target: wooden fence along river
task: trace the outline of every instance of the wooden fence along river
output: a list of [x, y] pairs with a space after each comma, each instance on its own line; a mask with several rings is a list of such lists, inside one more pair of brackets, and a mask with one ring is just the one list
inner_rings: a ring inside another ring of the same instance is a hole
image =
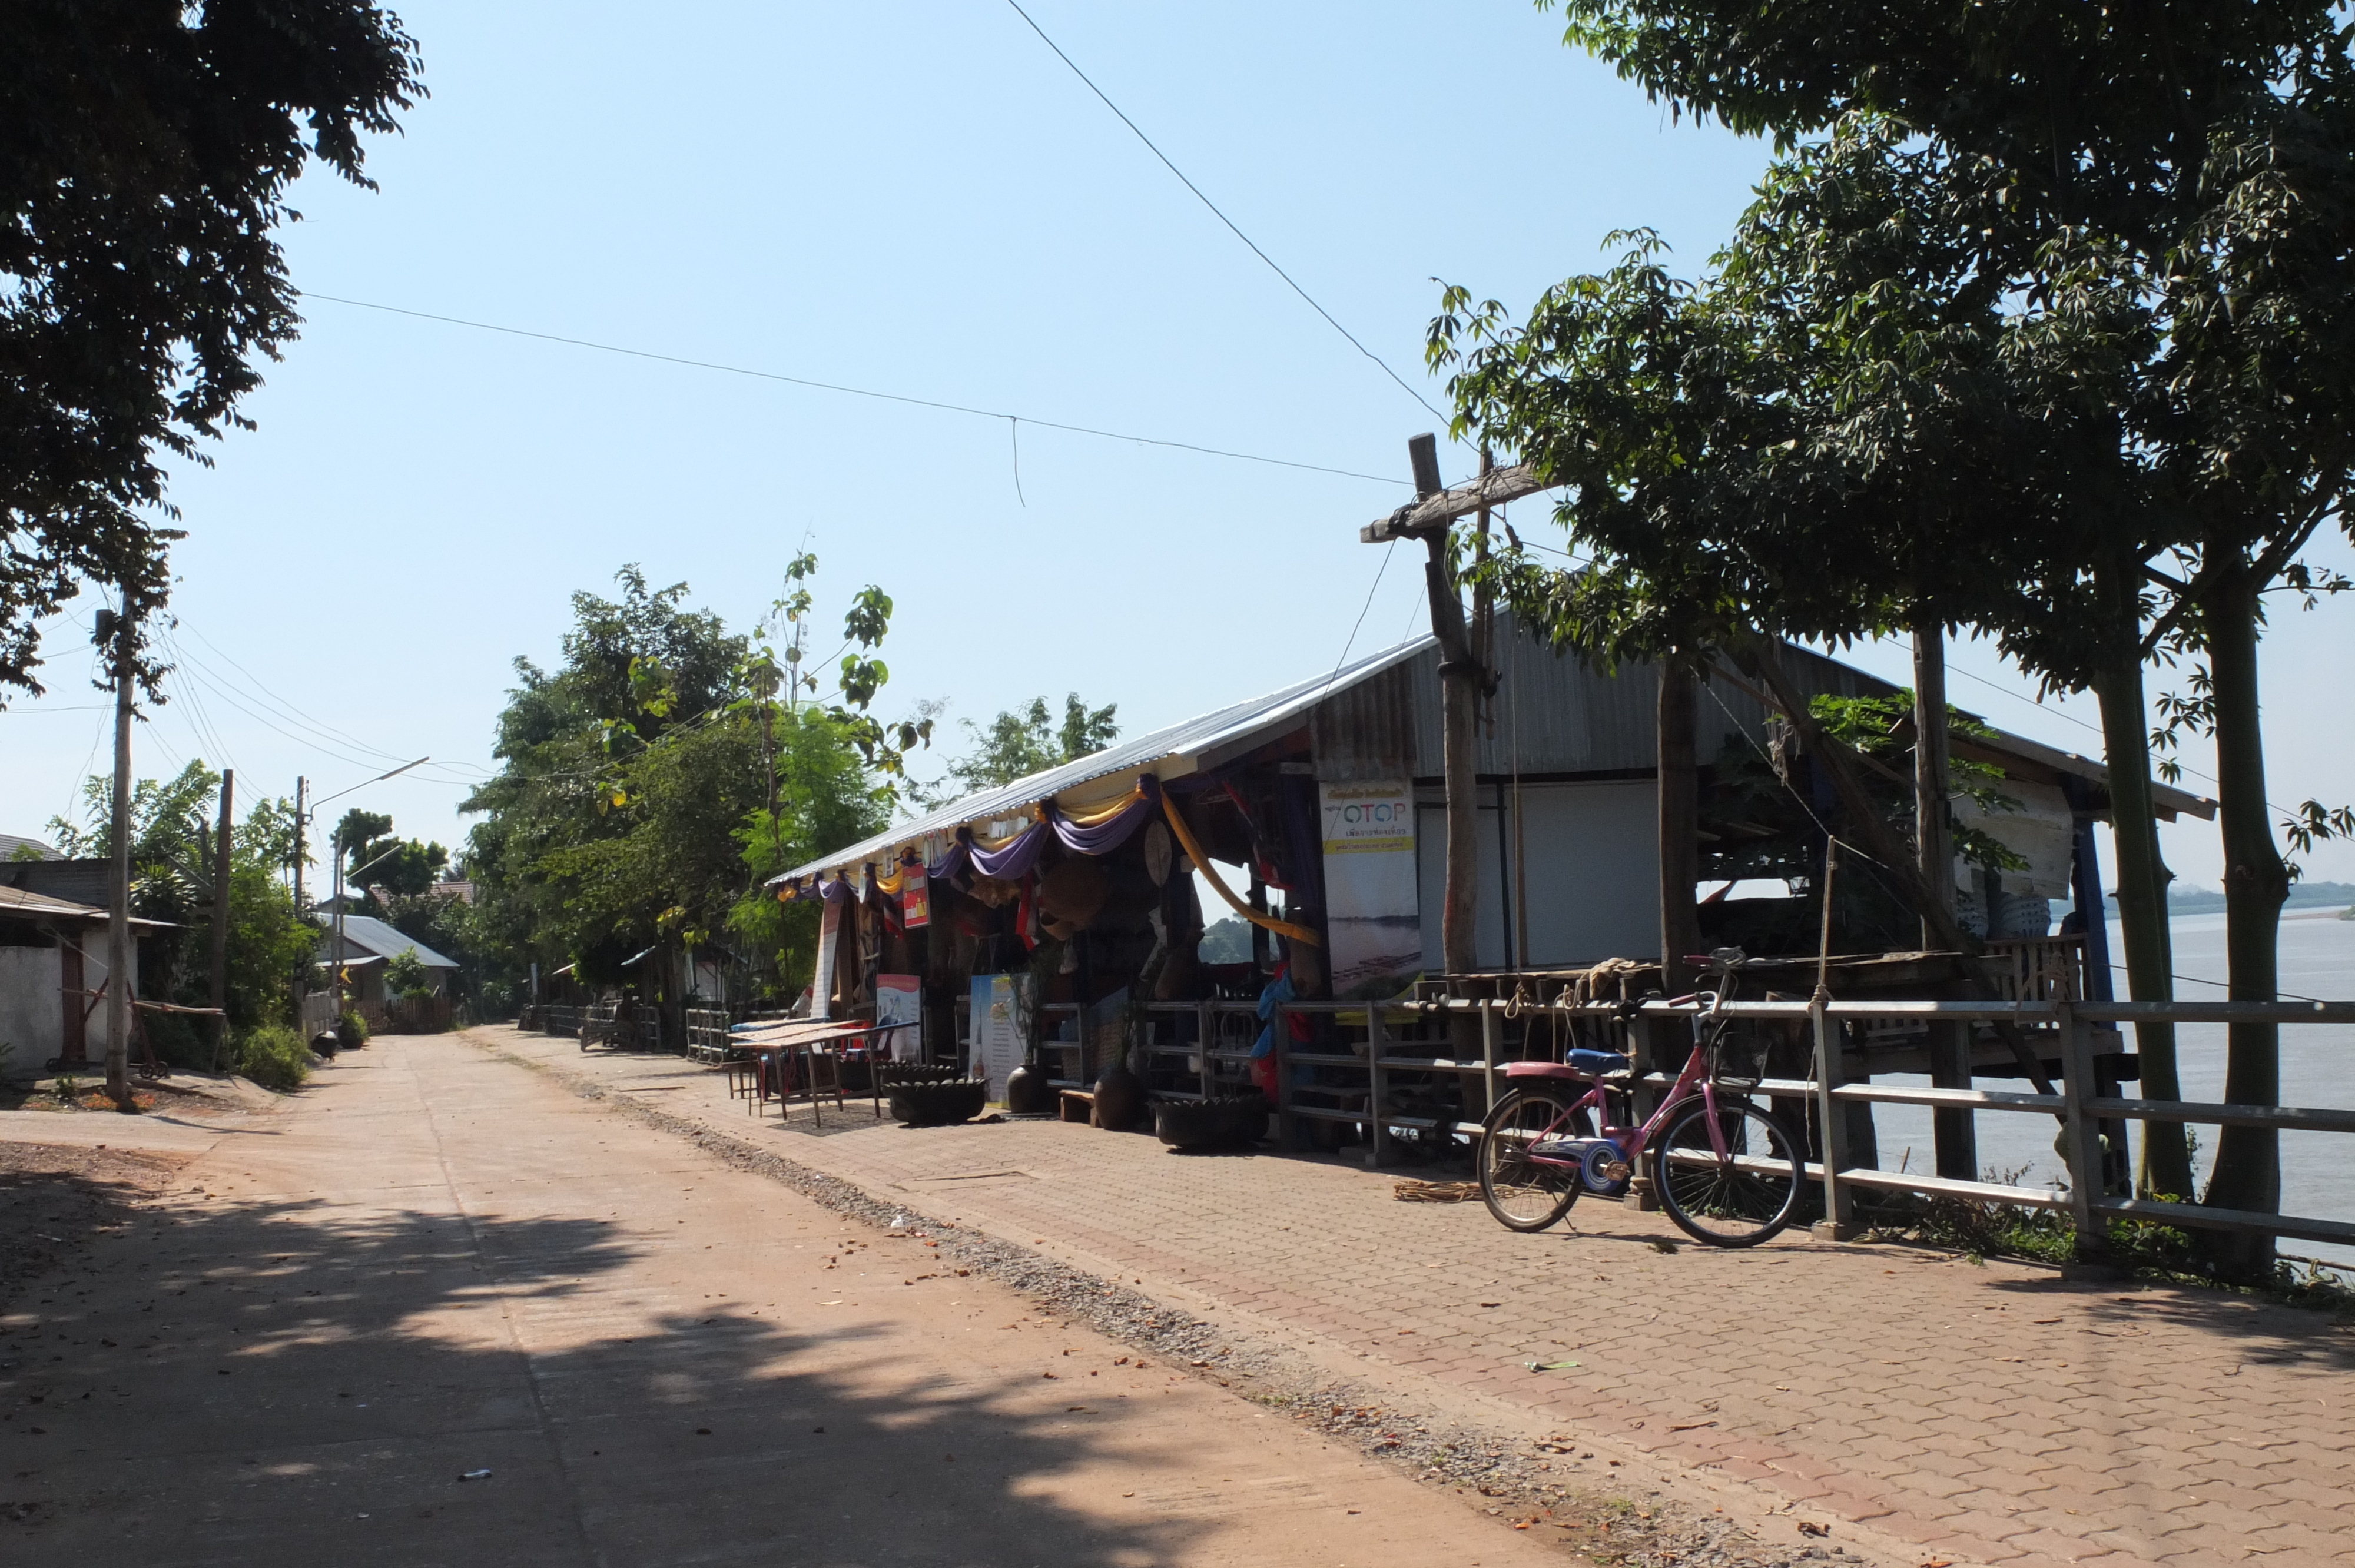
[[[2114, 1194], [2105, 1190], [2102, 1139], [2134, 1120], [2355, 1133], [2355, 1110], [2145, 1099], [2102, 1092], [2098, 1064], [2123, 1050], [2115, 1027], [2141, 1022], [2355, 1023], [2355, 1002], [2096, 1002], [2057, 1000], [2032, 978], [2016, 1001], [1728, 1001], [1728, 1016], [1779, 1024], [1796, 1041], [1806, 1075], [1762, 1076], [1753, 1092], [1799, 1114], [1822, 1158], [1806, 1162], [1806, 1176], [1821, 1185], [1825, 1235], [1852, 1234], [1854, 1191], [1867, 1189], [2071, 1212], [2083, 1251], [2097, 1251], [2110, 1218], [2355, 1245], [2355, 1220], [2244, 1212]], [[1695, 1003], [1552, 1005], [1454, 999], [1370, 1002], [1286, 1001], [1264, 1022], [1252, 1001], [1148, 1002], [1135, 1010], [1146, 1022], [1133, 1054], [1158, 1098], [1204, 1097], [1239, 1086], [1263, 1028], [1273, 1022], [1274, 1108], [1284, 1146], [1298, 1147], [1310, 1123], [1354, 1129], [1369, 1163], [1389, 1161], [1401, 1138], [1441, 1142], [1478, 1137], [1477, 1113], [1503, 1090], [1506, 1065], [1529, 1051], [1532, 1025], [1543, 1025], [1557, 1046], [1573, 1027], [1630, 1053], [1639, 1091], [1665, 1089], [1689, 1047]], [[2070, 1179], [2067, 1192], [1888, 1171], [1850, 1163], [1848, 1106], [1874, 1104], [2054, 1118], [2062, 1128]], [[1963, 1027], [2006, 1025], [2032, 1040], [2041, 1059], [2059, 1055], [2056, 1094], [1848, 1082], [1856, 1042], [1944, 1022]], [[1044, 1037], [1040, 1050], [1054, 1080], [1069, 1087], [1087, 1084], [1111, 1055], [1100, 1042]], [[572, 1035], [607, 1009], [532, 1009], [523, 1025]], [[1467, 1060], [1446, 1054], [1449, 1014], [1476, 1017], [1481, 1054]], [[690, 1014], [688, 1054], [709, 1057], [728, 1015]], [[1042, 1036], [1068, 1018], [1084, 1036], [1086, 1010], [1066, 1002], [1039, 1007]], [[1329, 1019], [1316, 1049], [1294, 1044], [1288, 1014]], [[1463, 1087], [1456, 1097], [1433, 1094], [1432, 1083], [1452, 1075]], [[657, 1044], [648, 1018], [645, 1046]]]
[[[1810, 1075], [1759, 1078], [1754, 1093], [1793, 1108], [1804, 1107], [1822, 1159], [1806, 1162], [1807, 1178], [1821, 1184], [1826, 1236], [1853, 1234], [1853, 1191], [1862, 1188], [2071, 1212], [2083, 1251], [2098, 1251], [2108, 1219], [2247, 1231], [2332, 1243], [2355, 1244], [2355, 1221], [2238, 1211], [2106, 1193], [2101, 1168], [2102, 1137], [2134, 1120], [2355, 1133], [2355, 1110], [2149, 1099], [2098, 1092], [2096, 1060], [2120, 1051], [2115, 1026], [2141, 1022], [2355, 1023], [2355, 1002], [2090, 1002], [2026, 1000], [2015, 1001], [1729, 1001], [1723, 1011], [1734, 1018], [1779, 1022], [1812, 1040]], [[1464, 1107], [1494, 1103], [1508, 1064], [1522, 1053], [1506, 1048], [1507, 1023], [1540, 1022], [1617, 1033], [1640, 1070], [1636, 1084], [1656, 1093], [1669, 1085], [1689, 1047], [1696, 1004], [1518, 1006], [1497, 1001], [1448, 1000], [1380, 1002], [1286, 1002], [1273, 1012], [1277, 1117], [1285, 1147], [1295, 1147], [1301, 1122], [1353, 1126], [1371, 1163], [1387, 1161], [1399, 1137], [1476, 1139], [1477, 1120], [1444, 1119], [1403, 1104], [1395, 1079], [1444, 1074], [1466, 1080]], [[2052, 1118], [2062, 1126], [2071, 1182], [2066, 1192], [1881, 1170], [1849, 1163], [1848, 1105], [1904, 1104], [1950, 1111], [2030, 1114]], [[1913, 1028], [1941, 1021], [1967, 1027], [2009, 1024], [2061, 1060], [2055, 1094], [1846, 1082], [1847, 1039], [1878, 1030]], [[1192, 1040], [1164, 1040], [1156, 1028], [1136, 1051], [1140, 1067], [1178, 1057], [1193, 1088], [1170, 1088], [1167, 1070], [1153, 1092], [1165, 1098], [1217, 1093], [1220, 1067], [1247, 1063], [1263, 1022], [1249, 1001], [1146, 1003], [1145, 1016], [1168, 1024], [1190, 1016]], [[1284, 1014], [1325, 1015], [1364, 1038], [1314, 1051], [1293, 1044]], [[1444, 1054], [1445, 1014], [1476, 1015], [1483, 1054], [1468, 1061]], [[1063, 1053], [1066, 1083], [1088, 1078], [1103, 1056], [1078, 1041], [1047, 1040], [1041, 1049]], [[1331, 1069], [1347, 1082], [1295, 1083], [1299, 1067]], [[1073, 1004], [1042, 1006], [1043, 1018], [1079, 1015]]]

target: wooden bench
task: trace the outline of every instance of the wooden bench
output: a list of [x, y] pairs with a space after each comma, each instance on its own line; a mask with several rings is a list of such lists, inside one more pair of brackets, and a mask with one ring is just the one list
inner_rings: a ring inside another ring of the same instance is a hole
[[1059, 1108], [1060, 1119], [1065, 1122], [1083, 1124], [1093, 1124], [1093, 1096], [1092, 1091], [1077, 1089], [1063, 1089], [1059, 1092]]

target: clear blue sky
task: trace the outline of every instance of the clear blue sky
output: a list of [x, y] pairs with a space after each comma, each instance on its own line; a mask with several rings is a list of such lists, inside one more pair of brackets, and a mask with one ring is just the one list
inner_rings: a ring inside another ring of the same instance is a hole
[[[1416, 563], [1357, 544], [1356, 528], [1404, 496], [1405, 439], [1436, 422], [1224, 230], [1005, 5], [570, 6], [400, 5], [422, 46], [432, 97], [368, 152], [378, 194], [307, 180], [286, 242], [294, 281], [317, 293], [1384, 476], [1386, 484], [1020, 427], [1020, 500], [1007, 424], [311, 302], [304, 334], [247, 409], [261, 426], [215, 445], [216, 468], [179, 473], [178, 697], [140, 731], [142, 774], [197, 756], [238, 767], [241, 792], [289, 793], [299, 771], [327, 793], [421, 753], [437, 765], [349, 798], [394, 814], [400, 831], [456, 842], [464, 779], [481, 776], [516, 655], [553, 662], [573, 589], [606, 590], [625, 561], [744, 627], [774, 598], [786, 557], [805, 538], [822, 558], [825, 609], [872, 580], [898, 600], [884, 711], [944, 699], [952, 720], [1075, 689], [1136, 732], [1329, 668], [1345, 648], [1386, 645], [1422, 625]], [[1761, 144], [1675, 122], [1559, 39], [1559, 20], [1521, 1], [1095, 6], [1037, 0], [1030, 13], [1228, 213], [1354, 334], [1434, 401], [1419, 354], [1442, 278], [1521, 306], [1551, 281], [1598, 265], [1608, 230], [1650, 224], [1695, 268], [1726, 232], [1766, 156]], [[80, 630], [54, 629], [48, 696], [0, 714], [0, 832], [37, 832], [103, 756]], [[2291, 618], [2268, 648], [2275, 799], [2343, 798], [2347, 742], [2327, 723], [2346, 670], [2340, 609]], [[2020, 680], [1969, 651], [1961, 663], [2013, 695], [1957, 680], [1955, 697], [2002, 726], [2088, 752], [2097, 737], [2020, 700]], [[2216, 880], [2211, 828], [2171, 838], [2184, 875]], [[2312, 874], [2355, 879], [2355, 853], [2318, 853]], [[1857, 655], [1902, 679], [1902, 649]]]

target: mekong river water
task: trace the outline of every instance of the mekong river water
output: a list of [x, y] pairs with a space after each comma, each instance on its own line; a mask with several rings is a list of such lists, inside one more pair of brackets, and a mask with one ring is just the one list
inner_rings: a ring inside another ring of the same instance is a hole
[[[2355, 921], [2339, 919], [2337, 909], [2288, 911], [2279, 929], [2279, 989], [2286, 998], [2355, 1000]], [[2279, 1136], [2285, 1213], [2355, 1222], [2355, 1135], [2286, 1130]], [[2287, 1023], [2281, 1028], [2281, 1103], [2307, 1107], [2355, 1109], [2355, 1025]], [[2052, 1148], [2056, 1124], [2047, 1116], [1981, 1111], [1976, 1117], [1978, 1162], [1983, 1171], [2031, 1187], [2065, 1184], [2062, 1163]], [[2222, 999], [2227, 972], [2224, 915], [2178, 916], [2171, 924], [2179, 999]], [[1882, 1105], [1874, 1108], [1880, 1167], [1934, 1170], [1930, 1112], [1924, 1108]], [[2190, 1024], [2179, 1027], [2179, 1076], [2185, 1099], [2222, 1101], [2226, 1055], [2223, 1025]], [[2355, 1266], [2355, 1248], [2285, 1238], [2283, 1252]], [[2203, 1184], [2214, 1152], [2218, 1128], [2196, 1126], [2198, 1166]], [[2123, 952], [2118, 926], [2111, 922], [2109, 940], [2113, 957]], [[1892, 1084], [1926, 1084], [1926, 1079], [1890, 1074]], [[2119, 995], [2126, 990], [2122, 969], [2115, 982]], [[2026, 1087], [1999, 1082], [1982, 1086]]]

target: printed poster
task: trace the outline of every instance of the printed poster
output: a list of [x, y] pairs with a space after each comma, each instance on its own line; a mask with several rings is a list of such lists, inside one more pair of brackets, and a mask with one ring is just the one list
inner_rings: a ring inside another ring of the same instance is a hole
[[930, 923], [929, 907], [929, 876], [920, 868], [910, 868], [905, 874], [907, 879], [900, 893], [904, 927], [912, 930], [927, 927]]
[[974, 1066], [988, 1080], [990, 1099], [1004, 1100], [1007, 1077], [1026, 1055], [1029, 1030], [1031, 976], [1026, 974], [974, 975], [971, 983], [970, 1017]]
[[1333, 995], [1341, 1000], [1387, 994], [1423, 967], [1415, 842], [1415, 813], [1411, 783], [1403, 780], [1320, 784], [1327, 934]]
[[814, 1021], [830, 1019], [830, 993], [834, 987], [844, 904], [827, 899], [823, 906], [815, 961], [810, 1016]]
[[910, 975], [879, 974], [876, 978], [876, 1022], [878, 1025], [900, 1023], [912, 1026], [877, 1036], [874, 1043], [878, 1055], [897, 1062], [915, 1062], [923, 1060], [922, 1021], [922, 984], [920, 977]]

